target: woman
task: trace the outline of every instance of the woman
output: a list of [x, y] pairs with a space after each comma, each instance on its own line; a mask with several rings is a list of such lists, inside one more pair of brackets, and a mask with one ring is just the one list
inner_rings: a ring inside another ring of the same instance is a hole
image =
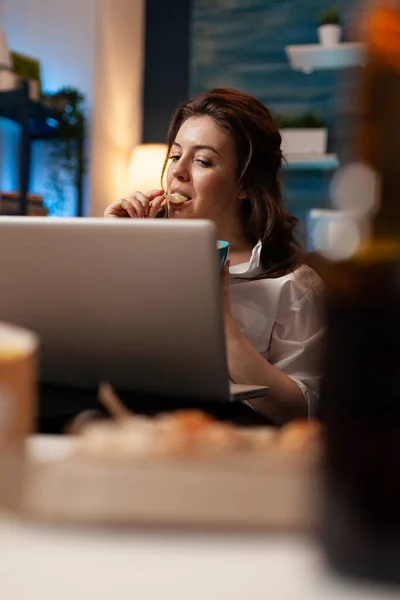
[[[219, 238], [230, 242], [230, 261], [223, 274], [223, 291], [228, 367], [231, 379], [236, 383], [265, 385], [270, 387], [270, 399], [254, 405], [262, 412], [279, 409], [283, 417], [314, 412], [318, 390], [319, 370], [318, 360], [321, 325], [319, 305], [321, 285], [316, 274], [301, 263], [303, 255], [293, 233], [298, 221], [283, 209], [280, 173], [282, 164], [281, 137], [268, 109], [256, 98], [231, 89], [214, 89], [182, 104], [172, 117], [168, 137], [166, 188], [168, 195], [177, 192], [187, 199], [179, 205], [168, 199], [166, 209], [167, 218], [202, 218], [214, 220]], [[144, 193], [139, 192], [108, 207], [105, 212], [106, 218], [152, 218], [158, 215], [164, 200], [164, 191], [159, 189]]]

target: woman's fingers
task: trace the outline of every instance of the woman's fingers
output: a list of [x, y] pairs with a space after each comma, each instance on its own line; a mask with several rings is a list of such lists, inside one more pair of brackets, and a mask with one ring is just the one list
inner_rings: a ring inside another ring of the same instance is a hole
[[139, 192], [134, 192], [136, 193], [127, 200], [133, 207], [136, 212], [137, 218], [146, 218], [149, 208], [149, 199], [143, 193]]
[[158, 200], [159, 197], [163, 197], [165, 192], [161, 189], [154, 189], [146, 193], [147, 198], [149, 199], [149, 203], [148, 210], [146, 215], [150, 218], [152, 218], [157, 214], [158, 210], [154, 213], [154, 210], [152, 210], [152, 206], [153, 206], [155, 200]]
[[157, 214], [161, 208], [162, 205], [165, 199], [163, 194], [154, 198], [150, 204], [150, 208], [148, 216], [153, 219]]
[[156, 197], [164, 195], [164, 190], [162, 189], [156, 189], [149, 191], [146, 195], [149, 199], [150, 200], [154, 200]]
[[132, 203], [130, 199], [122, 199], [115, 203], [114, 203], [107, 207], [104, 214], [105, 218], [137, 218], [136, 210]]
[[118, 202], [112, 204], [106, 208], [104, 215], [107, 218], [141, 218], [154, 217], [157, 213], [164, 199], [164, 192], [160, 189], [156, 189], [144, 194], [141, 192], [137, 191], [127, 198], [122, 199]]
[[222, 270], [222, 276], [229, 281], [230, 275], [230, 270], [229, 272], [230, 264], [230, 260], [227, 260]]
[[126, 213], [126, 211], [121, 206], [121, 200], [110, 205], [105, 209], [104, 216], [106, 218], [121, 218], [130, 216]]
[[126, 199], [122, 199], [120, 203], [121, 204], [121, 208], [125, 211], [130, 218], [138, 218], [141, 216], [138, 212], [139, 203], [135, 202], [134, 198], [131, 197]]

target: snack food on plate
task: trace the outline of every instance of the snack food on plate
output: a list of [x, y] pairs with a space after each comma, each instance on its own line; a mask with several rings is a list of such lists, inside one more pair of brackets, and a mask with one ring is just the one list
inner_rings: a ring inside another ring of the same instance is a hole
[[246, 428], [219, 421], [199, 410], [184, 410], [171, 413], [161, 414], [153, 418], [134, 415], [125, 408], [108, 384], [103, 384], [100, 389], [99, 398], [116, 419], [86, 425], [82, 430], [78, 443], [78, 453], [88, 457], [110, 459], [127, 459], [168, 458], [191, 459], [234, 455], [265, 454], [274, 450], [286, 452], [304, 452], [319, 446], [318, 442], [321, 436], [321, 428], [318, 424], [305, 421], [291, 423], [280, 430], [272, 427]]
[[297, 452], [301, 451], [305, 451], [311, 447], [318, 447], [322, 439], [322, 424], [317, 421], [302, 419], [304, 420], [295, 420], [284, 426], [281, 432], [279, 443], [284, 450]]

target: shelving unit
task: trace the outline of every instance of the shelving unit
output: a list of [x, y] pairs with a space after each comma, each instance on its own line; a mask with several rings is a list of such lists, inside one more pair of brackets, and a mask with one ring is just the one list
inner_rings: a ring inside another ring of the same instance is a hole
[[[19, 194], [20, 200], [19, 215], [27, 215], [27, 195], [29, 188], [29, 183], [31, 167], [31, 143], [36, 140], [43, 140], [58, 139], [58, 115], [39, 102], [34, 101], [30, 99], [28, 82], [24, 81], [20, 90], [0, 91], [0, 117], [12, 120], [20, 125], [21, 131], [19, 157]], [[83, 216], [83, 173], [81, 169], [77, 176], [77, 216]], [[71, 138], [75, 138], [79, 148], [79, 152], [83, 152], [83, 136], [77, 136], [75, 130], [71, 126]]]
[[293, 170], [302, 171], [311, 170], [332, 171], [336, 170], [339, 166], [339, 161], [336, 154], [314, 155], [299, 154], [297, 155], [294, 154], [286, 156], [286, 162], [284, 165], [284, 169], [290, 171], [295, 171]]
[[[363, 67], [366, 61], [365, 48], [362, 43], [340, 43], [335, 46], [327, 47], [317, 44], [287, 46], [285, 49], [290, 65], [293, 70], [308, 74], [316, 70], [327, 70]], [[327, 173], [340, 167], [338, 157], [334, 154], [316, 156], [306, 155], [290, 155], [286, 157], [288, 162], [285, 168], [290, 171], [319, 170]], [[306, 215], [306, 229], [311, 246], [307, 249], [310, 251], [314, 249], [313, 230], [312, 224], [321, 221], [328, 223], [336, 220], [342, 216], [341, 212], [334, 209], [313, 209]]]
[[363, 43], [341, 43], [332, 47], [326, 47], [318, 44], [300, 45], [287, 46], [285, 49], [289, 62], [293, 70], [300, 71], [304, 73], [310, 73], [317, 69], [340, 69], [365, 65], [365, 56]]
[[[365, 63], [365, 58], [364, 45], [360, 43], [340, 43], [335, 46], [327, 47], [320, 44], [297, 45], [287, 46], [285, 51], [292, 69], [298, 71], [308, 74], [316, 70], [342, 69], [352, 67], [362, 67]], [[299, 154], [287, 156], [286, 170], [307, 170], [316, 169], [324, 171], [333, 171], [340, 166], [336, 154], [316, 155]]]

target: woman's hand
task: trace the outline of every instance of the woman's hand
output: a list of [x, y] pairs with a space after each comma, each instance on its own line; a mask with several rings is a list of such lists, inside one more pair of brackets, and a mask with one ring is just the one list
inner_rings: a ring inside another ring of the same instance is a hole
[[226, 341], [228, 345], [230, 339], [234, 336], [236, 338], [242, 336], [244, 340], [244, 336], [242, 335], [238, 326], [232, 315], [231, 307], [230, 294], [230, 272], [229, 274], [230, 261], [228, 260], [225, 265], [221, 273], [222, 293], [222, 298], [225, 328]]
[[107, 207], [104, 214], [104, 218], [154, 218], [159, 211], [164, 200], [164, 191], [160, 189], [156, 189], [144, 194], [138, 191], [130, 196], [112, 204]]
[[240, 373], [237, 373], [237, 364], [240, 364], [240, 356], [241, 352], [236, 349], [242, 345], [242, 344], [245, 339], [232, 315], [230, 296], [230, 275], [229, 270], [230, 262], [228, 259], [221, 273], [222, 297], [223, 312], [224, 318], [225, 340], [226, 348], [227, 352], [228, 370], [230, 378], [233, 382], [240, 383], [236, 376], [240, 377]]
[[231, 316], [230, 291], [230, 275], [229, 270], [230, 262], [228, 259], [221, 273], [222, 293], [223, 311], [225, 317]]

